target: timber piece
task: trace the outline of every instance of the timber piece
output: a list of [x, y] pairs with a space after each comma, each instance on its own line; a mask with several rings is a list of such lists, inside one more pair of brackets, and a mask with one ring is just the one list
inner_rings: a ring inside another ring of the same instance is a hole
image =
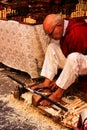
[[60, 118], [59, 114], [61, 111], [62, 110], [57, 111], [59, 110], [56, 110], [53, 108], [49, 106], [50, 107], [42, 106], [39, 105], [38, 108], [39, 111], [44, 115], [51, 118], [54, 122], [59, 123], [61, 120], [61, 116]]
[[38, 108], [39, 112], [46, 116], [51, 118], [52, 119], [53, 115], [52, 117], [52, 113], [50, 113], [44, 109], [48, 108], [49, 107], [39, 105]]
[[19, 91], [16, 91], [12, 92], [12, 93], [14, 97], [14, 98], [19, 99], [20, 99], [20, 95]]

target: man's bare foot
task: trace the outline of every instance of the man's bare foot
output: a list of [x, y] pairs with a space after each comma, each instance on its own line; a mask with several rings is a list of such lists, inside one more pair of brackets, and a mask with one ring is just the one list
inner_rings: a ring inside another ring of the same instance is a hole
[[45, 88], [50, 88], [50, 83], [52, 82], [48, 79], [45, 79], [43, 83], [40, 83], [36, 85], [32, 86], [32, 88], [33, 90]]
[[[50, 97], [49, 95], [49, 99], [50, 99], [55, 102], [56, 102], [60, 101], [64, 92], [64, 90], [60, 88], [58, 88]], [[51, 104], [49, 101], [45, 100], [44, 100], [40, 102], [40, 105], [45, 106], [50, 106]]]

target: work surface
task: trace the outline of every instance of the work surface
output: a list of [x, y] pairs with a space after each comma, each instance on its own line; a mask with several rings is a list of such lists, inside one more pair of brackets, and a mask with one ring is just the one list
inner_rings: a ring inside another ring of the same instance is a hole
[[50, 119], [38, 112], [38, 110], [32, 106], [30, 104], [30, 95], [27, 96], [29, 100], [29, 102], [23, 101], [22, 101], [15, 99], [11, 93], [13, 91], [14, 91], [17, 85], [18, 84], [7, 77], [8, 74], [14, 75], [23, 81], [29, 81], [29, 76], [28, 76], [25, 74], [21, 73], [17, 73], [13, 71], [2, 70], [4, 69], [2, 68], [0, 68], [0, 130], [70, 130], [67, 128], [62, 126], [57, 123], [54, 122]]

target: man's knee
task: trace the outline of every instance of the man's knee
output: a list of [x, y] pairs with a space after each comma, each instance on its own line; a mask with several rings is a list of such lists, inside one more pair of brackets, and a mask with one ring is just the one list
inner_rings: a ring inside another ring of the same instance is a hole
[[72, 52], [74, 53], [70, 53], [67, 58], [67, 60], [73, 61], [77, 61], [79, 58], [80, 53], [76, 52]]
[[48, 46], [49, 51], [50, 50], [54, 50], [56, 46], [55, 43], [50, 43]]

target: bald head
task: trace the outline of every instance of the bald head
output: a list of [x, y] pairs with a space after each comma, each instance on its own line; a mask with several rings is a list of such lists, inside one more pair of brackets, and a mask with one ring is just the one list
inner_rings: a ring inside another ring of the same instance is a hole
[[50, 34], [55, 26], [58, 24], [63, 24], [63, 19], [60, 15], [56, 14], [50, 14], [48, 15], [47, 15], [43, 22], [43, 27], [44, 31], [48, 34]]

